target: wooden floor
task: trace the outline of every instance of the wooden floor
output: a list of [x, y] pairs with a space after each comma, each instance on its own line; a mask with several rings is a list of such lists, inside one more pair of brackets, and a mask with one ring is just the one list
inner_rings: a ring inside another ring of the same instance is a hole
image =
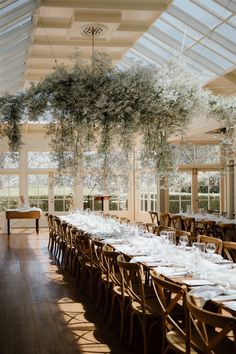
[[67, 278], [60, 273], [57, 266], [48, 251], [47, 246], [48, 237], [47, 230], [40, 230], [40, 235], [36, 236], [34, 229], [13, 229], [9, 239], [6, 234], [0, 234], [0, 354], [68, 354], [83, 353], [90, 354], [95, 353], [130, 354], [125, 347], [120, 347], [115, 331], [109, 331], [104, 322], [101, 315], [78, 294], [78, 290]]

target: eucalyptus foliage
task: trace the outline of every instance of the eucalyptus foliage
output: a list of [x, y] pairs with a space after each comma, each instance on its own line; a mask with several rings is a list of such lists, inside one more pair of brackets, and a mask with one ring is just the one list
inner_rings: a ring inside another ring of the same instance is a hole
[[[159, 69], [154, 66], [144, 66], [134, 63], [124, 71], [112, 66], [108, 56], [96, 52], [91, 62], [78, 59], [72, 69], [67, 70], [63, 67], [59, 67], [50, 75], [24, 93], [14, 96], [6, 95], [0, 98], [0, 110], [1, 136], [7, 136], [11, 151], [18, 151], [22, 145], [21, 136], [21, 125], [26, 115], [30, 121], [37, 121], [40, 116], [49, 112], [53, 120], [47, 127], [47, 133], [50, 138], [53, 155], [58, 164], [60, 170], [71, 168], [75, 173], [88, 151], [97, 151], [103, 158], [103, 169], [109, 168], [109, 160], [113, 152], [119, 150], [128, 158], [129, 151], [134, 147], [137, 142], [141, 150], [142, 160], [150, 162], [160, 171], [166, 171], [172, 164], [172, 152], [168, 141], [172, 134], [184, 134], [190, 121], [195, 115], [211, 113], [220, 116], [220, 109], [225, 113], [224, 119], [231, 119], [232, 112], [225, 108], [224, 103], [215, 103], [208, 91], [202, 90], [199, 78], [189, 71], [180, 58], [176, 58]], [[233, 110], [235, 116], [235, 106]]]

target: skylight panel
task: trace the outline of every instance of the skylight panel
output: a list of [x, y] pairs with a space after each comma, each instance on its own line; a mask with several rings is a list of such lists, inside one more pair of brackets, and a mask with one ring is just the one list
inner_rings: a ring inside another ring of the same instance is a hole
[[150, 58], [146, 56], [139, 51], [138, 51], [134, 48], [133, 48], [128, 51], [137, 57], [141, 60], [146, 64], [158, 65], [159, 67], [159, 64]]
[[164, 50], [160, 47], [154, 44], [150, 41], [144, 38], [141, 38], [139, 43], [146, 47], [154, 53], [156, 53], [163, 58], [167, 60], [169, 60], [171, 58], [171, 54], [168, 52]]
[[196, 70], [201, 73], [202, 77], [203, 77], [203, 81], [206, 82], [212, 79], [216, 76], [216, 74], [208, 69], [204, 66], [198, 62], [190, 58], [185, 56], [187, 64], [189, 65]]
[[13, 30], [17, 30], [29, 23], [32, 22], [32, 16], [28, 16], [30, 17], [24, 18], [24, 19], [13, 24], [0, 31], [0, 35], [3, 36], [9, 34], [9, 33], [15, 31]]
[[158, 20], [155, 24], [154, 26], [155, 28], [160, 30], [166, 34], [173, 38], [177, 41], [182, 42], [184, 38], [185, 40], [185, 45], [190, 45], [194, 43], [194, 41], [187, 36], [184, 36], [184, 32], [180, 31], [161, 20]]
[[188, 0], [182, 1], [184, 0], [174, 0], [173, 5], [177, 8], [178, 8], [187, 14], [187, 15], [192, 17], [196, 19], [197, 21], [202, 23], [206, 25], [211, 28], [212, 28], [219, 24], [220, 20], [209, 12], [196, 5], [190, 1]]
[[236, 29], [233, 27], [225, 23], [224, 23], [216, 29], [216, 33], [217, 32], [223, 36], [228, 40], [234, 43], [236, 43]]
[[228, 21], [229, 24], [231, 24], [236, 27], [236, 16], [232, 16], [234, 17], [231, 17]]
[[225, 19], [226, 18], [233, 14], [226, 8], [228, 4], [225, 1], [225, 7], [221, 6], [214, 1], [210, 0], [194, 0], [192, 1], [198, 4], [203, 6], [203, 7], [207, 8], [214, 14], [215, 14], [221, 18]]
[[3, 16], [12, 11], [17, 10], [20, 6], [25, 5], [25, 4], [31, 2], [28, 0], [18, 0], [16, 1], [15, 1], [9, 5], [4, 7], [1, 9], [0, 10], [0, 16]]
[[[218, 53], [218, 54], [223, 56], [225, 58], [233, 63], [236, 63], [236, 54], [229, 51], [218, 44], [212, 40], [208, 38], [204, 38], [201, 42], [201, 43], [206, 45], [208, 48], [213, 50]], [[236, 49], [235, 47], [235, 51], [236, 53]]]
[[143, 35], [143, 39], [144, 38], [148, 40], [153, 41], [157, 46], [162, 48], [168, 52], [175, 54], [177, 53], [177, 49], [176, 51], [172, 46], [165, 42], [160, 40], [156, 37], [150, 33], [147, 33]]
[[218, 55], [211, 50], [207, 48], [200, 44], [197, 44], [192, 47], [192, 50], [200, 54], [198, 55], [206, 58], [216, 65], [225, 70], [230, 69], [228, 68], [232, 67], [232, 63], [228, 61], [219, 55]]
[[161, 19], [162, 19], [170, 24], [174, 26], [191, 37], [196, 40], [200, 40], [198, 39], [202, 38], [202, 34], [192, 28], [173, 16], [166, 12], [162, 14]]

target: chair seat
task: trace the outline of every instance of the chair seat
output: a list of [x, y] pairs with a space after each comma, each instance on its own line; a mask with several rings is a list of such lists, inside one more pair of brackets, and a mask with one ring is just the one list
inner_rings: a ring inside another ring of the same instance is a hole
[[[174, 349], [176, 353], [177, 351], [180, 353], [186, 353], [186, 344], [185, 340], [178, 332], [174, 331], [171, 331], [166, 334], [166, 338], [168, 345]], [[197, 354], [198, 352], [191, 348], [190, 354]]]
[[[156, 298], [147, 298], [146, 300], [145, 298], [146, 306], [146, 315], [151, 317], [155, 317], [161, 314], [161, 309], [157, 302]], [[136, 301], [132, 301], [131, 305], [134, 312], [139, 315], [142, 315], [142, 307], [140, 303]]]
[[[122, 290], [120, 286], [117, 285], [113, 287], [113, 290], [117, 295], [122, 296]], [[124, 296], [128, 298], [129, 298], [129, 295], [125, 289], [124, 290]]]

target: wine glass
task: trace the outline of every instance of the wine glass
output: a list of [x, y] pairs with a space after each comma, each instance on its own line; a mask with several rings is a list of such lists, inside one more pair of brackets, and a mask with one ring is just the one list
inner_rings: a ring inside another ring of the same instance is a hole
[[214, 243], [207, 243], [206, 246], [206, 252], [210, 254], [211, 254], [215, 253], [216, 249], [216, 244]]
[[186, 247], [188, 243], [188, 236], [185, 235], [181, 235], [179, 238], [179, 246]]

